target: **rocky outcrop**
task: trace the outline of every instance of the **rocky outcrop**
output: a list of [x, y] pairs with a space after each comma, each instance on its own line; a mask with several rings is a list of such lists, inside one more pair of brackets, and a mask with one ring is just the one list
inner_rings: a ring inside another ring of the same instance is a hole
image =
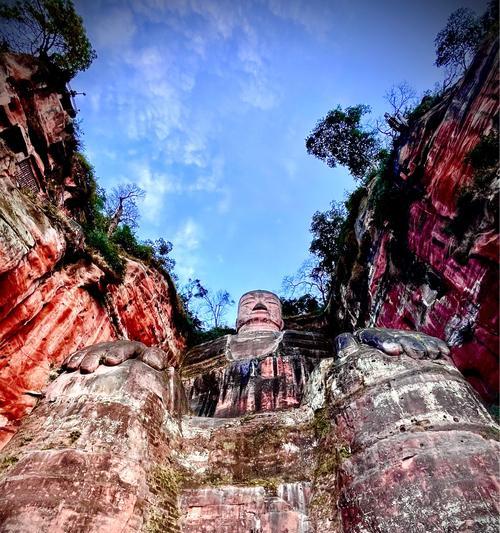
[[405, 355], [392, 357], [372, 349], [362, 348], [333, 365], [327, 380], [328, 398], [327, 409], [332, 422], [332, 430], [340, 450], [335, 491], [338, 495], [339, 508], [343, 531], [355, 532], [374, 531], [424, 531], [428, 533], [447, 531], [493, 532], [497, 526], [497, 505], [498, 489], [496, 476], [500, 446], [496, 427], [479, 400], [454, 366], [446, 360], [427, 361], [413, 359]]
[[72, 111], [69, 94], [64, 85], [49, 86], [38, 65], [29, 57], [4, 54], [0, 63], [0, 365], [0, 447], [12, 436], [21, 417], [32, 408], [39, 393], [67, 355], [81, 347], [103, 341], [123, 338], [167, 348], [174, 356], [177, 365], [186, 342], [180, 330], [182, 314], [173, 282], [167, 274], [130, 258], [126, 259], [123, 279], [118, 280], [99, 256], [85, 249], [83, 231], [78, 223], [81, 213], [72, 200], [81, 188], [75, 186], [69, 162], [75, 141], [72, 131]]
[[65, 207], [75, 188], [84, 184], [75, 182], [71, 173], [72, 162], [71, 157], [77, 145], [73, 120], [76, 114], [71, 95], [64, 82], [50, 66], [30, 56], [6, 53], [0, 53], [0, 138], [13, 157], [15, 165], [13, 179], [15, 184], [36, 194], [40, 193], [59, 207]]
[[[134, 358], [116, 366], [100, 366], [94, 374], [63, 373], [48, 388], [45, 396], [0, 455], [0, 530], [45, 533], [72, 531], [178, 532], [303, 533], [403, 531], [492, 533], [497, 530], [498, 462], [497, 427], [459, 371], [447, 359], [412, 359], [407, 355], [391, 356], [368, 346], [346, 345], [339, 359], [322, 358], [307, 381], [300, 405], [229, 418], [193, 416], [186, 412], [186, 397], [173, 367], [161, 372]], [[108, 351], [116, 344], [118, 354], [124, 342], [105, 346]]]
[[[345, 331], [369, 325], [418, 330], [446, 340], [452, 349], [453, 361], [487, 402], [495, 402], [498, 397], [498, 260], [499, 254], [498, 213], [498, 178], [491, 183], [481, 185], [487, 207], [476, 219], [466, 220], [468, 205], [460, 210], [456, 205], [466, 189], [474, 184], [474, 170], [468, 157], [471, 152], [498, 124], [498, 40], [485, 45], [463, 78], [420, 118], [412, 123], [410, 129], [397, 140], [395, 153], [388, 165], [389, 175], [384, 184], [378, 177], [368, 185], [368, 193], [361, 201], [351, 233], [351, 248], [339, 265], [338, 282], [332, 304], [332, 322]], [[376, 212], [385, 188], [392, 189], [393, 196], [384, 203], [383, 224]], [[451, 224], [461, 218], [466, 226], [461, 237], [450, 231]]]
[[[0, 464], [4, 474], [0, 482], [0, 490], [5, 497], [0, 498], [0, 531], [10, 531], [63, 533], [69, 531], [103, 532], [162, 531], [177, 531], [177, 495], [174, 482], [167, 466], [172, 449], [177, 448], [180, 435], [179, 417], [185, 405], [178, 379], [173, 372], [167, 373], [154, 370], [142, 362], [133, 360], [116, 367], [101, 367], [93, 375], [63, 374], [48, 388], [47, 395], [3, 451], [3, 459]], [[160, 523], [164, 526], [160, 529], [154, 525]]]

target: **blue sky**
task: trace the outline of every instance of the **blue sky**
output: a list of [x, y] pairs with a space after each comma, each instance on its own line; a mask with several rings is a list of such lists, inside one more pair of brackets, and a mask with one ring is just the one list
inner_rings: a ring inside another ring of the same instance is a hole
[[[388, 108], [382, 96], [392, 84], [405, 80], [420, 93], [432, 87], [442, 74], [434, 67], [434, 39], [452, 11], [464, 5], [482, 13], [486, 2], [435, 0], [408, 1], [216, 0], [97, 0], [75, 2], [99, 57], [90, 68], [73, 79], [72, 87], [87, 94], [77, 97], [85, 150], [106, 190], [119, 183], [136, 182], [146, 191], [138, 234], [141, 239], [164, 238], [173, 242], [180, 284], [195, 276], [211, 289], [227, 289], [236, 301], [242, 293], [255, 288], [279, 291], [283, 276], [293, 273], [308, 256], [310, 218], [316, 210], [326, 210], [332, 200], [340, 200], [355, 184], [343, 168], [332, 169], [306, 153], [303, 141], [318, 119], [338, 104], [345, 106], [363, 103], [371, 105], [374, 119]], [[235, 322], [235, 308], [228, 313], [228, 323]]]

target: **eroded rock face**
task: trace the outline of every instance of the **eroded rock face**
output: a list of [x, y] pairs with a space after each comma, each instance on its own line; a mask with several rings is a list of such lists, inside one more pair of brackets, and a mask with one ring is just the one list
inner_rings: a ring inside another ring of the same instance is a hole
[[[65, 183], [70, 175], [68, 161], [76, 144], [73, 132], [73, 119], [76, 113], [72, 105], [70, 96], [63, 80], [58, 80], [54, 73], [50, 74], [42, 64], [29, 55], [2, 53], [0, 57], [0, 104], [1, 108], [0, 129], [0, 137], [6, 149], [12, 154], [14, 161], [14, 182], [35, 194], [42, 193], [56, 204], [62, 207], [71, 194], [71, 189], [66, 187]], [[49, 188], [49, 177], [52, 182]]]
[[[46, 398], [35, 408], [0, 457], [0, 531], [159, 531], [200, 533], [211, 531], [275, 533], [405, 531], [439, 532], [472, 531], [494, 533], [497, 525], [499, 445], [495, 438], [499, 430], [477, 396], [443, 352], [429, 351], [427, 360], [411, 344], [412, 337], [398, 334], [403, 348], [409, 342], [407, 351], [393, 356], [361, 343], [378, 335], [374, 329], [355, 336], [346, 335], [337, 343], [339, 359], [321, 358], [305, 381], [300, 404], [252, 414], [245, 410], [232, 418], [186, 415], [186, 397], [172, 366], [162, 372], [146, 365], [148, 349], [138, 343], [123, 341], [101, 345], [83, 353], [105, 353], [109, 365], [127, 356], [136, 357], [112, 367], [101, 365], [92, 374], [64, 373], [48, 388]], [[210, 362], [202, 357], [214, 343], [208, 343], [195, 350], [197, 364]], [[387, 331], [380, 334], [391, 352], [397, 348]], [[168, 354], [155, 361], [169, 362]], [[295, 343], [305, 335], [294, 333]], [[44, 490], [29, 490], [35, 483]], [[301, 348], [292, 345], [298, 358]], [[265, 343], [259, 337], [256, 350]], [[221, 351], [227, 366], [227, 351]], [[216, 350], [214, 361], [221, 364]], [[227, 337], [218, 344], [228, 345]], [[427, 343], [425, 336], [414, 335]]]
[[185, 512], [181, 520], [182, 530], [186, 532], [225, 533], [272, 532], [306, 533], [310, 531], [307, 510], [311, 490], [307, 484], [285, 484], [278, 486], [275, 495], [270, 494], [262, 487], [229, 487], [194, 489], [182, 492], [181, 505]]
[[[373, 220], [372, 193], [362, 200], [352, 234], [352, 240], [357, 243], [338, 277], [342, 279], [333, 304], [333, 323], [342, 324], [341, 329], [348, 331], [369, 325], [422, 331], [448, 341], [454, 362], [484, 399], [489, 403], [497, 401], [499, 376], [498, 331], [498, 272], [499, 236], [495, 217], [485, 212], [477, 226], [467, 227], [464, 239], [456, 240], [449, 230], [450, 221], [457, 215], [457, 201], [463, 189], [473, 183], [473, 169], [466, 156], [496, 124], [498, 115], [498, 40], [483, 48], [462, 80], [435, 106], [419, 119], [399, 145], [395, 159], [391, 162], [394, 172], [393, 180], [412, 185], [420, 197], [412, 202], [398, 223], [398, 228], [406, 228], [398, 244], [393, 231], [377, 227]], [[400, 267], [401, 248], [413, 255], [413, 264]], [[498, 205], [498, 180], [491, 185], [491, 205]]]
[[428, 533], [447, 531], [493, 532], [497, 530], [498, 507], [498, 473], [500, 450], [497, 427], [481, 403], [455, 367], [445, 360], [431, 361], [414, 360], [405, 355], [395, 357], [385, 355], [375, 349], [363, 348], [336, 363], [327, 379], [329, 399], [327, 408], [338, 445], [338, 477], [334, 489], [337, 493], [343, 531], [355, 532], [374, 531], [420, 531]]
[[179, 308], [175, 289], [169, 277], [137, 261], [127, 260], [123, 280], [118, 281], [110, 275], [102, 258], [90, 255], [83, 247], [84, 235], [78, 222], [80, 208], [76, 200], [83, 187], [71, 177], [71, 156], [75, 143], [71, 126], [74, 113], [65, 84], [50, 86], [32, 58], [1, 53], [0, 68], [0, 213], [0, 448], [16, 431], [19, 421], [35, 404], [35, 398], [26, 392], [39, 392], [46, 384], [52, 371], [57, 370], [66, 356], [77, 349], [102, 341], [126, 338], [166, 348], [174, 355], [174, 364], [178, 365], [186, 343], [179, 329]]
[[[180, 435], [179, 417], [185, 406], [178, 378], [172, 373], [159, 372], [139, 361], [132, 360], [115, 367], [100, 367], [94, 374], [64, 373], [48, 388], [46, 397], [26, 420], [21, 429], [4, 449], [2, 466], [6, 470], [0, 482], [0, 531], [47, 532], [108, 532], [139, 531], [161, 518], [165, 523], [174, 518], [167, 507], [168, 471], [165, 466], [172, 449], [178, 446]], [[176, 492], [170, 504], [176, 509]]]

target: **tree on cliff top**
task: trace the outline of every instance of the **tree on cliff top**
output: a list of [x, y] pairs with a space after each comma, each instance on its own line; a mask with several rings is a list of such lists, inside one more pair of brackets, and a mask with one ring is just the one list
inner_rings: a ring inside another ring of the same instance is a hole
[[345, 222], [347, 214], [345, 206], [342, 202], [338, 202], [332, 201], [329, 210], [322, 212], [315, 212], [312, 219], [310, 230], [313, 236], [309, 250], [313, 254], [317, 257], [318, 261], [317, 269], [332, 276], [335, 270], [335, 266], [343, 250], [343, 234], [345, 230]]
[[96, 54], [86, 34], [82, 19], [75, 10], [72, 0], [18, 0], [14, 2], [2, 2], [0, 6], [0, 18], [4, 20], [0, 33], [4, 43], [8, 48], [16, 52], [27, 53], [48, 61], [59, 69], [68, 80], [74, 77], [76, 73], [87, 69], [95, 58]]
[[145, 191], [134, 184], [130, 183], [120, 185], [114, 188], [106, 202], [106, 209], [109, 220], [109, 224], [107, 232], [110, 237], [120, 224], [125, 224], [132, 228], [136, 227], [139, 216], [137, 201], [145, 196]]
[[445, 68], [447, 73], [443, 88], [448, 87], [457, 77], [462, 75], [470, 64], [482, 41], [487, 35], [492, 33], [496, 36], [498, 32], [498, 2], [494, 0], [488, 4], [488, 9], [480, 18], [472, 10], [465, 8], [459, 8], [450, 15], [446, 25], [438, 34], [435, 40], [436, 54], [436, 66]]
[[375, 132], [365, 129], [361, 124], [361, 117], [371, 109], [367, 106], [362, 104], [350, 107], [346, 107], [345, 112], [340, 106], [328, 112], [326, 116], [318, 122], [316, 126], [306, 139], [307, 152], [326, 162], [328, 166], [333, 167], [339, 165], [346, 166], [354, 178], [362, 178], [370, 167], [379, 149], [379, 144]]

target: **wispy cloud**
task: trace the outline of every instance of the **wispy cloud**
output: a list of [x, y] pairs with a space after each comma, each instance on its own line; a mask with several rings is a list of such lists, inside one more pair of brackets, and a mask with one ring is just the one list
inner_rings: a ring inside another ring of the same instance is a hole
[[97, 50], [110, 49], [127, 46], [131, 41], [137, 30], [132, 11], [123, 6], [121, 7], [111, 7], [98, 13], [90, 24], [92, 41]]
[[331, 0], [330, 1], [318, 0], [267, 0], [267, 4], [270, 11], [275, 15], [283, 19], [292, 21], [301, 26], [310, 33], [319, 38], [325, 38], [328, 33], [332, 31], [336, 18], [335, 16], [344, 2]]
[[138, 184], [145, 192], [145, 196], [140, 205], [140, 212], [142, 217], [150, 222], [158, 224], [161, 211], [165, 208], [166, 200], [166, 195], [170, 193], [179, 193], [183, 190], [181, 184], [171, 177], [164, 173], [153, 172], [146, 161], [145, 163], [135, 163], [130, 166], [130, 175], [126, 181], [130, 181]]
[[173, 250], [173, 254], [176, 260], [176, 271], [182, 281], [186, 283], [189, 278], [193, 278], [199, 269], [199, 257], [197, 252], [199, 248], [202, 236], [202, 232], [201, 228], [192, 218], [188, 218], [179, 229], [172, 240], [174, 246]]

